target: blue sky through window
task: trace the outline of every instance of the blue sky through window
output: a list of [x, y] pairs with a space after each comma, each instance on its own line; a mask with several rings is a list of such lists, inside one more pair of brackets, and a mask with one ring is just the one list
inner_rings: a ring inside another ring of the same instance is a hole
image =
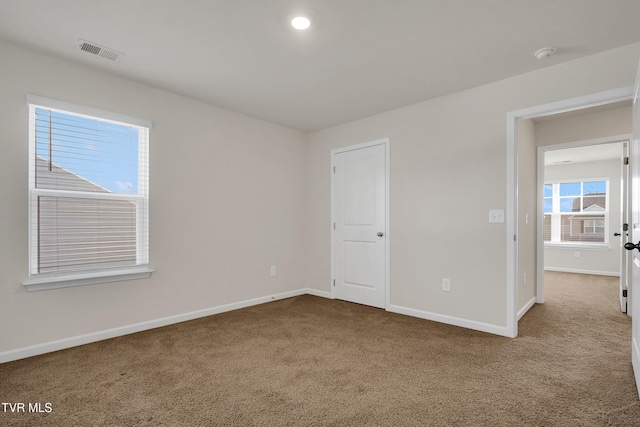
[[[606, 194], [607, 181], [586, 181], [584, 182], [561, 183], [557, 184], [559, 195], [559, 211], [563, 213], [569, 213], [579, 211], [582, 209], [581, 203], [575, 201], [580, 200], [582, 196], [584, 206], [588, 205], [587, 200], [594, 200], [594, 195], [602, 196]], [[553, 190], [554, 184], [545, 184], [544, 189], [544, 213], [550, 213], [553, 211]]]
[[576, 199], [573, 197], [569, 198], [561, 198], [560, 201], [560, 212], [573, 212], [574, 200]]
[[544, 187], [544, 197], [552, 197], [553, 193], [553, 185], [551, 184], [545, 184]]
[[575, 183], [561, 183], [560, 186], [560, 196], [579, 196], [580, 194], [581, 184], [582, 183], [579, 182]]
[[138, 190], [138, 128], [77, 115], [37, 108], [36, 113], [36, 155], [48, 162], [51, 158], [54, 164], [65, 169], [114, 193], [136, 194]]
[[604, 181], [593, 181], [591, 182], [584, 182], [583, 195], [587, 195], [597, 193], [604, 194], [606, 191], [606, 182]]

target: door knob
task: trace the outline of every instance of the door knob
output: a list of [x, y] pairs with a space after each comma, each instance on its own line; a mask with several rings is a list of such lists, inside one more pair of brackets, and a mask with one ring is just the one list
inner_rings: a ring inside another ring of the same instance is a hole
[[640, 252], [640, 242], [636, 244], [632, 243], [633, 242], [629, 242], [624, 244], [624, 248], [628, 250], [638, 249]]
[[382, 232], [378, 232], [377, 235], [379, 237], [383, 237], [384, 235], [384, 233]]
[[620, 233], [616, 233], [618, 232], [614, 233], [614, 236], [619, 236], [622, 234]]

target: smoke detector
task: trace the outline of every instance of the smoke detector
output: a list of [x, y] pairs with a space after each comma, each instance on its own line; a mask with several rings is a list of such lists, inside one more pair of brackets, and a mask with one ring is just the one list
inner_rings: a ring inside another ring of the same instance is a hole
[[534, 53], [534, 56], [539, 60], [552, 56], [556, 53], [556, 48], [550, 47], [546, 47], [538, 50]]
[[98, 56], [102, 58], [116, 62], [120, 60], [124, 53], [115, 50], [98, 44], [81, 39], [79, 39], [79, 49], [84, 52]]

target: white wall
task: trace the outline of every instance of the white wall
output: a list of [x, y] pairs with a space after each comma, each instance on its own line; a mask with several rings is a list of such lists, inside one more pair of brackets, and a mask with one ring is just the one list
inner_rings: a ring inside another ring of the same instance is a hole
[[[640, 43], [428, 101], [313, 133], [308, 141], [308, 250], [307, 273], [310, 287], [330, 291], [330, 149], [386, 137], [391, 139], [390, 165], [390, 226], [391, 266], [390, 303], [426, 317], [507, 334], [506, 224], [488, 224], [488, 210], [506, 207], [506, 115], [511, 111], [631, 85], [634, 81], [637, 62], [640, 55]], [[451, 277], [451, 292], [441, 292], [441, 277]]]
[[[0, 231], [0, 354], [31, 346], [252, 299], [304, 288], [304, 240], [306, 212], [305, 136], [299, 132], [231, 112], [88, 68], [6, 44], [0, 43]], [[25, 98], [27, 93], [39, 95], [153, 120], [150, 138], [150, 266], [157, 271], [148, 279], [28, 293], [21, 284], [27, 277], [27, 196], [28, 110]], [[277, 265], [277, 277], [269, 277], [270, 265]]]
[[623, 135], [631, 134], [632, 128], [632, 106], [622, 106], [621, 107], [608, 109], [593, 108], [580, 112], [548, 118], [541, 120], [535, 120], [535, 130], [536, 146], [547, 146], [585, 141]]

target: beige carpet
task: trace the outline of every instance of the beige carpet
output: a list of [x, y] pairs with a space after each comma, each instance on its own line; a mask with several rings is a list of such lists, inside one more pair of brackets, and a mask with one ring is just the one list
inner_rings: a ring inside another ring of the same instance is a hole
[[51, 403], [51, 413], [0, 413], [0, 425], [69, 426], [200, 426], [215, 425], [306, 426], [310, 425], [357, 426], [569, 426], [640, 425], [640, 408], [630, 360], [630, 319], [618, 310], [616, 278], [547, 273], [546, 304], [535, 306], [520, 322], [520, 337], [510, 339], [390, 313], [365, 306], [310, 296], [298, 297], [5, 364], [0, 365], [0, 398], [1, 402]]

